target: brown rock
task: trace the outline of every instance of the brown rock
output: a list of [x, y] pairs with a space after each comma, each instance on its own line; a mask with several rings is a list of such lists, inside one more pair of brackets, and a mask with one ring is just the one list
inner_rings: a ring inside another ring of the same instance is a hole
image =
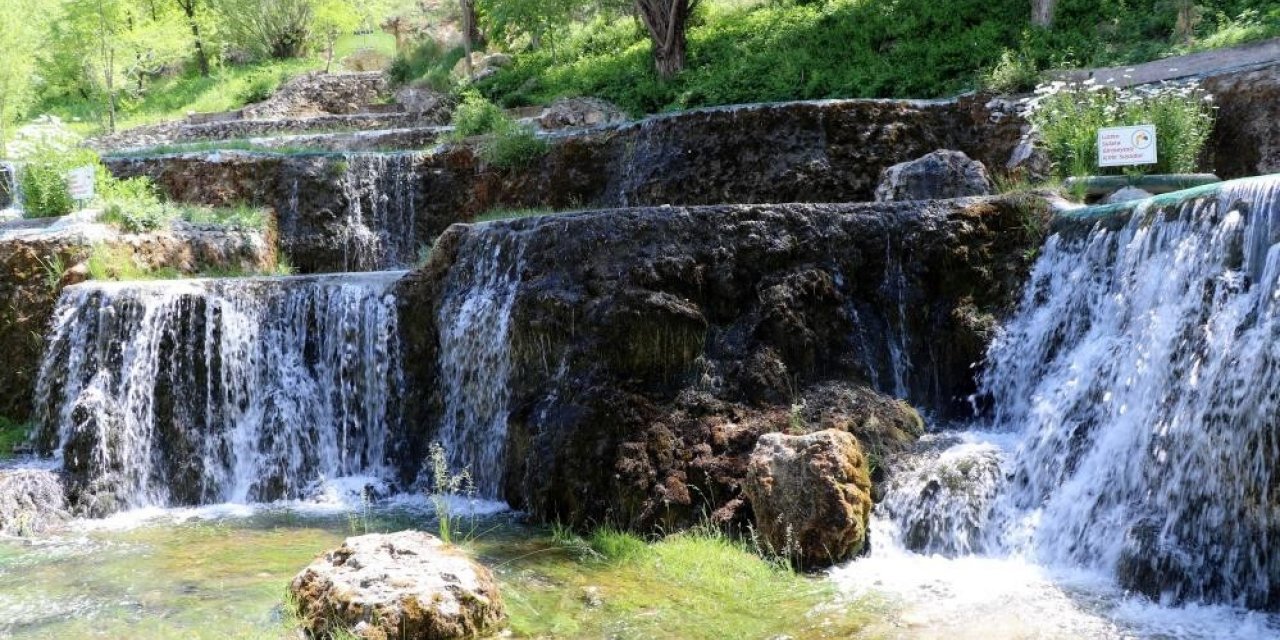
[[499, 629], [505, 622], [504, 606], [491, 572], [434, 536], [416, 530], [387, 534], [374, 534], [349, 538], [339, 548], [325, 553], [295, 577], [288, 589], [294, 597], [303, 629], [312, 637], [328, 637], [343, 629], [365, 640], [441, 640], [479, 637]]
[[751, 456], [743, 489], [753, 508], [758, 532], [775, 552], [787, 555], [800, 566], [808, 568], [828, 566], [850, 558], [864, 547], [872, 502], [868, 462], [856, 438], [843, 431], [825, 430], [805, 435], [795, 436], [774, 433], [761, 436]]

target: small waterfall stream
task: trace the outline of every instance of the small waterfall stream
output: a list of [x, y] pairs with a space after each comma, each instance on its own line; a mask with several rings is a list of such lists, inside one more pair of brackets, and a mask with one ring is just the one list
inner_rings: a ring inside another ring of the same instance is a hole
[[[908, 551], [953, 557], [953, 570], [992, 571], [971, 563], [999, 558], [1004, 572], [1023, 565], [1068, 578], [1019, 582], [1021, 591], [1052, 590], [1055, 606], [1073, 612], [1059, 620], [1041, 620], [1092, 638], [1169, 633], [1169, 637], [1274, 637], [1280, 627], [1237, 610], [1280, 608], [1280, 370], [1280, 176], [1225, 183], [1214, 189], [1141, 201], [1123, 225], [1098, 224], [1086, 234], [1057, 234], [1046, 241], [1017, 312], [992, 345], [981, 386], [995, 410], [966, 431], [929, 436], [919, 452], [894, 463], [895, 476], [875, 516], [872, 560], [863, 568], [906, 575], [925, 559]], [[1179, 612], [1197, 610], [1160, 608], [1158, 616], [1126, 604], [1121, 592], [1097, 601], [1098, 584], [1153, 596], [1163, 605], [1225, 605], [1228, 609], [1201, 609], [1202, 629]], [[837, 572], [837, 580], [868, 580], [856, 563]], [[1090, 613], [1105, 610], [1104, 620], [1147, 617], [1144, 622], [1100, 624]], [[957, 577], [929, 588], [962, 591], [967, 583]]]
[[349, 271], [404, 268], [416, 262], [419, 247], [416, 232], [417, 205], [419, 200], [416, 167], [420, 154], [406, 153], [350, 153], [343, 156], [345, 169], [340, 182], [347, 206], [341, 226], [344, 269]]
[[519, 233], [482, 232], [475, 235], [459, 253], [459, 262], [451, 271], [439, 312], [440, 367], [443, 403], [443, 412], [438, 437], [455, 470], [467, 469], [481, 497], [492, 498], [499, 496], [504, 469], [511, 367], [510, 344], [511, 315], [518, 289], [524, 244]]
[[253, 502], [300, 497], [314, 481], [344, 476], [389, 477], [388, 458], [399, 415], [400, 368], [396, 310], [390, 287], [402, 274], [389, 272], [315, 277], [261, 278], [133, 283], [87, 283], [65, 289], [59, 302], [39, 375], [37, 405], [43, 446], [57, 454], [72, 477], [81, 477], [87, 499], [102, 501], [103, 509], [222, 502]]

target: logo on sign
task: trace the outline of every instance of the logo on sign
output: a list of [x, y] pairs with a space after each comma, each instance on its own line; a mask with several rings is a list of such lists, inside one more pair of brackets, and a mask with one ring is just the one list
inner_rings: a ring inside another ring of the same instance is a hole
[[1157, 141], [1155, 125], [1138, 125], [1135, 126], [1103, 128], [1098, 131], [1098, 166], [1103, 167], [1144, 165], [1157, 163]]

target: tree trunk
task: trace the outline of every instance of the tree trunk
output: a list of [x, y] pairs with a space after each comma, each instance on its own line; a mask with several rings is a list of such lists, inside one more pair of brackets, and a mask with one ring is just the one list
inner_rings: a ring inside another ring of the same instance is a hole
[[668, 80], [684, 69], [686, 58], [686, 30], [688, 17], [697, 0], [635, 0], [636, 11], [650, 33], [655, 66], [660, 77]]
[[114, 82], [114, 52], [108, 43], [108, 26], [105, 6], [103, 0], [99, 0], [98, 5], [100, 22], [99, 27], [100, 42], [108, 107], [108, 133], [114, 133], [116, 123]]
[[1032, 23], [1041, 27], [1050, 27], [1053, 21], [1055, 5], [1057, 0], [1032, 0]]
[[178, 3], [187, 18], [193, 38], [194, 52], [197, 65], [199, 72], [202, 77], [207, 77], [210, 72], [208, 57], [204, 49], [200, 31], [199, 25], [196, 19], [196, 4], [197, 0], [178, 0]]
[[462, 23], [462, 36], [464, 48], [464, 66], [466, 73], [468, 79], [474, 79], [474, 71], [472, 61], [472, 51], [474, 41], [472, 37], [474, 29], [475, 17], [473, 0], [460, 0]]

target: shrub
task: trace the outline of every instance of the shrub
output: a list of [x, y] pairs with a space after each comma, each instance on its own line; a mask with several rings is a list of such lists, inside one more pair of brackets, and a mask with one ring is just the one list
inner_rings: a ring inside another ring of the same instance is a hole
[[[1194, 171], [1201, 152], [1213, 126], [1215, 110], [1210, 97], [1195, 84], [1169, 84], [1121, 89], [1106, 87], [1087, 81], [1081, 84], [1057, 82], [1037, 88], [1037, 96], [1028, 101], [1028, 117], [1037, 131], [1060, 177], [1123, 172], [1182, 173]], [[1157, 128], [1157, 164], [1149, 166], [1102, 168], [1097, 165], [1097, 131], [1103, 127], [1132, 125], [1151, 124]]]
[[142, 176], [124, 180], [107, 180], [101, 194], [103, 209], [98, 221], [114, 225], [127, 232], [134, 233], [154, 231], [168, 226], [172, 220], [178, 216], [178, 211], [161, 202], [149, 177]]
[[548, 143], [528, 128], [505, 117], [480, 145], [479, 154], [482, 160], [497, 167], [508, 168], [525, 166], [544, 156], [548, 150]]
[[469, 91], [463, 95], [462, 102], [457, 106], [452, 117], [454, 131], [452, 136], [455, 141], [478, 135], [487, 135], [478, 145], [478, 155], [485, 163], [504, 168], [524, 166], [546, 154], [549, 145], [531, 129], [513, 120], [494, 104], [475, 92]]
[[458, 139], [495, 132], [509, 120], [500, 108], [476, 92], [466, 92], [460, 104], [456, 107], [450, 123], [454, 126], [454, 138]]
[[98, 184], [101, 185], [111, 177], [98, 163], [98, 157], [92, 150], [76, 147], [66, 147], [51, 143], [39, 143], [32, 146], [25, 156], [19, 176], [23, 197], [25, 216], [34, 218], [66, 215], [74, 209], [76, 204], [71, 197], [67, 181], [67, 172], [75, 168], [88, 165], [97, 167]]
[[388, 68], [388, 76], [394, 84], [403, 85], [427, 79], [429, 86], [439, 91], [447, 91], [452, 88], [451, 70], [465, 54], [462, 47], [446, 49], [436, 40], [428, 38], [417, 45], [407, 53], [399, 53]]
[[250, 104], [265, 101], [274, 95], [284, 80], [283, 74], [273, 69], [263, 68], [251, 73], [242, 87], [238, 92], [236, 97], [238, 101], [244, 104]]
[[1005, 49], [996, 65], [983, 76], [983, 83], [986, 89], [1002, 93], [1019, 93], [1032, 90], [1036, 87], [1039, 79], [1039, 72], [1034, 61], [1024, 52], [1016, 52], [1009, 49]]

